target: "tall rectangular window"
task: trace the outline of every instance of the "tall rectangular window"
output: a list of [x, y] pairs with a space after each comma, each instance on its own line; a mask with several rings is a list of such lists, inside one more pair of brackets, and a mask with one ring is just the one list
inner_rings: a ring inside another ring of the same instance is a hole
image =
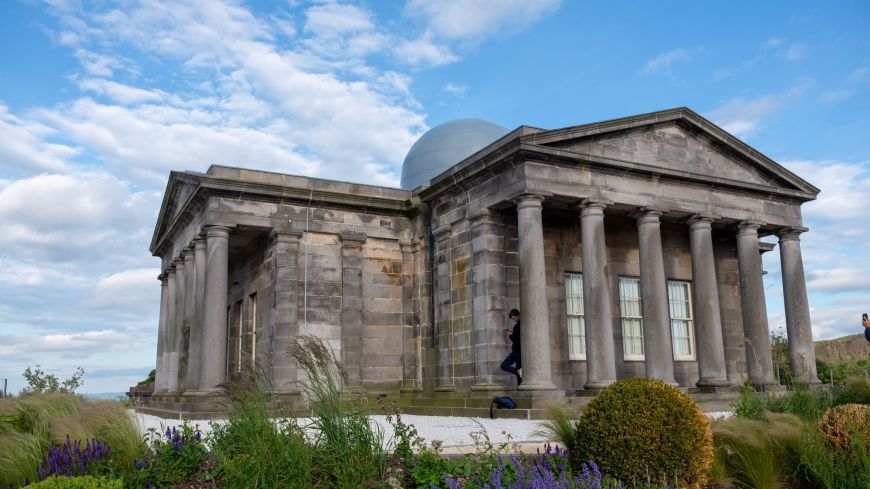
[[567, 273], [565, 279], [567, 318], [568, 341], [569, 359], [574, 360], [586, 360], [585, 341], [585, 330], [582, 275], [574, 273]]
[[620, 312], [622, 326], [624, 353], [624, 360], [644, 360], [643, 338], [642, 309], [640, 290], [640, 280], [635, 278], [619, 277], [619, 286]]
[[671, 326], [674, 360], [695, 360], [693, 330], [693, 317], [690, 296], [691, 298], [690, 283], [677, 281], [667, 281], [669, 310]]
[[234, 304], [233, 311], [233, 324], [235, 333], [234, 337], [235, 365], [235, 372], [242, 372], [242, 358], [243, 338], [242, 311], [242, 301], [240, 300]]
[[248, 348], [248, 352], [250, 359], [252, 365], [256, 363], [256, 350], [257, 318], [257, 294], [254, 293], [249, 296], [249, 301], [248, 311], [249, 315], [248, 320], [248, 339], [249, 343]]

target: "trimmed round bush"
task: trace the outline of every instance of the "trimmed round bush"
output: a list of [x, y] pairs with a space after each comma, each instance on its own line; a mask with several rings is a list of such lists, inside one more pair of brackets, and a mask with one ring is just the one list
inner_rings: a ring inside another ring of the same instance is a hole
[[845, 453], [850, 453], [856, 444], [862, 444], [866, 453], [870, 452], [870, 406], [861, 404], [844, 404], [830, 409], [823, 414], [817, 425], [820, 431], [824, 434], [834, 447]]
[[690, 397], [680, 390], [661, 381], [639, 378], [619, 381], [604, 389], [589, 403], [578, 422], [571, 455], [572, 464], [577, 468], [583, 463], [593, 459], [603, 472], [627, 484], [636, 483], [673, 484], [675, 479], [680, 488], [698, 488], [706, 482], [708, 472], [713, 460], [713, 439], [709, 421]]
[[859, 404], [870, 405], [870, 380], [862, 378], [852, 378], [847, 380], [845, 389], [834, 398], [833, 405], [836, 406], [847, 404]]

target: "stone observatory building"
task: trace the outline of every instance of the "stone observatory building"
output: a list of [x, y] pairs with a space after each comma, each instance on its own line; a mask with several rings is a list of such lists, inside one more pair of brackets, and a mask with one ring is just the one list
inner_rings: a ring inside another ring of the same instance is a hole
[[[302, 375], [287, 350], [300, 334], [325, 338], [347, 370], [351, 385], [364, 394], [422, 400], [442, 399], [454, 414], [468, 413], [466, 400], [516, 390], [516, 379], [498, 368], [510, 349], [508, 310], [521, 310], [523, 382], [514, 396], [531, 399], [561, 397], [578, 400], [623, 377], [646, 376], [680, 386], [699, 396], [725, 392], [748, 381], [763, 390], [776, 384], [771, 360], [761, 254], [779, 245], [790, 354], [798, 379], [816, 382], [812, 335], [799, 237], [803, 231], [800, 205], [815, 198], [818, 189], [689, 109], [681, 108], [553, 130], [522, 126], [511, 131], [482, 120], [457, 120], [434, 128], [417, 140], [404, 161], [400, 189], [218, 166], [205, 172], [171, 172], [150, 251], [163, 259], [156, 387], [145, 408], [157, 413], [208, 411], [210, 394], [252, 362], [262, 369], [279, 399], [298, 399]], [[777, 243], [759, 242], [759, 237], [774, 235]]]

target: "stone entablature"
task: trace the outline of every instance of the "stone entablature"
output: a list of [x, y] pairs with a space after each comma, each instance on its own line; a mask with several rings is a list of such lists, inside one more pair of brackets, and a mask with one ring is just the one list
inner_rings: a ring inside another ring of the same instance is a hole
[[[747, 378], [762, 389], [773, 383], [760, 253], [770, 248], [758, 236], [779, 236], [791, 355], [801, 379], [815, 379], [809, 312], [798, 236], [802, 231], [800, 204], [814, 198], [818, 190], [686, 108], [549, 132], [522, 126], [432, 180], [431, 185], [411, 191], [216, 166], [206, 173], [172, 172], [151, 249], [163, 262], [156, 393], [207, 394], [251, 360], [266, 372], [278, 393], [294, 393], [300, 376], [286, 349], [298, 334], [323, 336], [343, 361], [352, 383], [372, 393], [501, 390], [510, 384], [498, 367], [509, 347], [504, 332], [507, 311], [516, 306], [522, 310], [524, 391], [598, 389], [626, 376], [643, 375], [686, 387], [714, 390], [739, 385]], [[570, 354], [566, 307], [566, 280], [582, 281], [582, 310], [571, 313], [583, 321], [583, 351]], [[675, 358], [671, 286], [681, 291], [688, 311], [688, 354]], [[626, 344], [624, 287], [634, 288], [642, 340]]]

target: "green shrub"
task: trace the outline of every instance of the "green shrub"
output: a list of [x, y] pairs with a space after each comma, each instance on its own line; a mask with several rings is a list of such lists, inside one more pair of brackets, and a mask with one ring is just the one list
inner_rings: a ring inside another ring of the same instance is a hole
[[735, 416], [750, 419], [762, 419], [764, 416], [765, 403], [760, 394], [747, 384], [738, 388], [739, 398], [732, 406], [733, 411]]
[[38, 483], [27, 486], [30, 489], [123, 489], [123, 482], [119, 479], [109, 479], [104, 477], [83, 476], [79, 477], [52, 477]]
[[178, 428], [167, 428], [165, 433], [158, 433], [152, 429], [147, 436], [148, 440], [148, 453], [143, 459], [133, 461], [134, 471], [125, 477], [125, 487], [134, 488], [148, 487], [157, 488], [169, 487], [174, 484], [186, 481], [202, 467], [206, 454], [206, 449], [199, 430], [191, 427], [186, 422]]
[[270, 420], [269, 399], [265, 389], [260, 388], [259, 375], [252, 379], [238, 378], [227, 387], [226, 392], [231, 403], [231, 414], [225, 425], [213, 423], [210, 438], [211, 453], [215, 457], [224, 488], [236, 488], [302, 487], [310, 481], [311, 471], [311, 452], [307, 446], [303, 431], [293, 419], [276, 421]]
[[800, 469], [810, 483], [811, 487], [823, 489], [864, 488], [870, 487], [870, 453], [865, 444], [859, 441], [858, 437], [850, 438], [850, 445], [846, 448], [850, 455], [844, 455], [843, 450], [834, 446], [826, 435], [816, 428], [807, 430], [804, 442], [801, 446], [801, 452]]
[[848, 454], [851, 448], [857, 444], [863, 447], [863, 451], [870, 452], [870, 406], [858, 404], [845, 404], [833, 408], [826, 412], [819, 420], [817, 425], [819, 430], [824, 434], [832, 445], [839, 450]]
[[833, 406], [837, 406], [847, 404], [857, 404], [870, 405], [870, 379], [855, 377], [847, 380], [845, 389], [833, 399]]
[[698, 488], [705, 482], [713, 458], [712, 435], [709, 421], [690, 397], [676, 388], [659, 381], [641, 378], [635, 378], [617, 382], [601, 391], [588, 405], [578, 423], [572, 456], [572, 464], [578, 471], [582, 462], [594, 460], [603, 472], [627, 483], [672, 481], [676, 477], [679, 487]]
[[331, 351], [319, 338], [302, 335], [290, 349], [290, 353], [307, 375], [307, 382], [304, 387], [311, 406], [312, 418], [309, 428], [313, 438], [315, 476], [336, 487], [364, 487], [373, 481], [382, 479], [386, 469], [382, 429], [377, 425], [372, 423], [359, 404], [345, 402], [342, 395], [347, 385], [346, 373]]
[[38, 466], [43, 460], [46, 449], [44, 441], [37, 436], [29, 433], [23, 433], [16, 431], [7, 431], [0, 434], [0, 488], [9, 486], [18, 487], [26, 481], [35, 479]]
[[731, 479], [743, 486], [758, 489], [775, 489], [783, 486], [791, 477], [795, 471], [799, 461], [799, 451], [803, 438], [803, 424], [799, 418], [789, 414], [768, 413], [764, 419], [758, 420], [737, 417], [712, 423], [715, 451], [724, 467], [720, 467], [719, 479], [723, 468], [726, 475], [723, 479]]

